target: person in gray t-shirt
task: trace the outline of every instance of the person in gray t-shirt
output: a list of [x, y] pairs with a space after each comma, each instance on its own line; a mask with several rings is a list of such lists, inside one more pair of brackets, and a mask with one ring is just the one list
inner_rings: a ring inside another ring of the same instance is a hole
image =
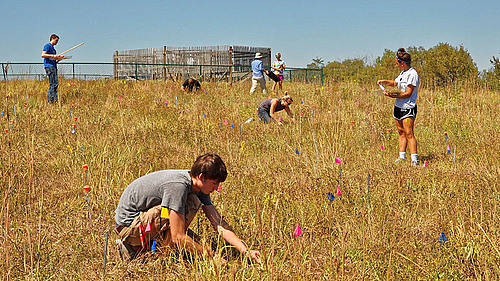
[[224, 162], [217, 154], [205, 154], [198, 157], [190, 170], [166, 170], [154, 172], [141, 177], [132, 182], [124, 191], [119, 201], [115, 214], [116, 233], [121, 237], [116, 241], [122, 260], [129, 261], [135, 257], [139, 251], [149, 249], [150, 243], [153, 238], [160, 240], [162, 245], [169, 246], [175, 246], [193, 253], [206, 254], [213, 258], [214, 254], [209, 245], [201, 245], [196, 242], [187, 234], [189, 226], [200, 206], [210, 221], [214, 229], [230, 244], [242, 253], [247, 254], [256, 262], [260, 262], [260, 252], [255, 250], [247, 251], [247, 247], [243, 243], [236, 235], [232, 229], [221, 217], [213, 205], [209, 194], [217, 189], [220, 183], [226, 180], [227, 172]]

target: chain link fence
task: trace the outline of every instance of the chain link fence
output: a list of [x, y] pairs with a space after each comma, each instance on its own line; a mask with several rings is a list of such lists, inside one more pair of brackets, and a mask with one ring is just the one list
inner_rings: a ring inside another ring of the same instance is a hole
[[[181, 81], [192, 77], [204, 82], [209, 81], [217, 82], [221, 81], [228, 82], [246, 81], [252, 78], [251, 65], [206, 65], [172, 64], [130, 63], [114, 63], [80, 62], [74, 63], [62, 62], [58, 64], [58, 77], [69, 79], [91, 80], [106, 79], [149, 80], [164, 80]], [[2, 69], [1, 81], [30, 79], [42, 80], [47, 78], [43, 63], [1, 63]], [[323, 82], [323, 69], [301, 68], [292, 68], [290, 67], [285, 70], [284, 77], [284, 81], [300, 82], [322, 84]], [[270, 66], [265, 68], [270, 71]]]

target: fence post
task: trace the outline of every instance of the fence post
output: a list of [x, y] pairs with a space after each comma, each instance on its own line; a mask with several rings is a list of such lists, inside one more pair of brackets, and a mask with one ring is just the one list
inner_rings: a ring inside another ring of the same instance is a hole
[[163, 80], [166, 81], [167, 81], [167, 77], [166, 64], [167, 63], [166, 60], [166, 46], [164, 46], [163, 51], [163, 64], [164, 62], [163, 70]]
[[118, 79], [118, 65], [117, 67], [118, 59], [118, 51], [115, 51], [114, 55], [113, 56], [113, 73], [114, 79]]
[[72, 63], [72, 67], [73, 71], [72, 70], [73, 74], [73, 79], [75, 79], [75, 63]]
[[138, 65], [139, 64], [135, 63], [135, 79], [138, 80]]
[[233, 69], [232, 65], [233, 67], [233, 49], [231, 45], [229, 48], [229, 65], [230, 63], [229, 72], [229, 84], [232, 84], [232, 79]]
[[309, 82], [307, 80], [307, 67], [305, 70], [305, 83]]
[[323, 86], [323, 68], [321, 68], [321, 86]]
[[2, 70], [4, 79], [6, 82], [6, 75], [4, 65], [2, 62]]

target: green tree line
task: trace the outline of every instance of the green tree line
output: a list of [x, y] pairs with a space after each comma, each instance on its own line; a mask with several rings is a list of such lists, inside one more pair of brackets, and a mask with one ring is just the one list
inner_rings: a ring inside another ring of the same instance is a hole
[[[427, 50], [423, 47], [410, 47], [405, 49], [412, 55], [412, 65], [418, 72], [422, 82], [428, 86], [443, 87], [452, 85], [456, 85], [457, 81], [460, 83], [486, 83], [488, 86], [498, 88], [500, 85], [500, 59], [493, 56], [491, 60], [492, 66], [490, 69], [479, 72], [477, 67], [467, 49], [463, 46], [454, 47], [447, 43], [439, 43], [439, 44]], [[382, 55], [371, 61], [366, 57], [324, 63], [322, 58], [317, 57], [306, 67], [310, 68], [323, 68], [323, 72], [325, 81], [341, 82], [346, 81], [353, 81], [361, 83], [370, 83], [378, 79], [386, 79], [398, 76], [399, 70], [395, 65], [395, 59], [396, 55], [394, 50], [385, 49]]]

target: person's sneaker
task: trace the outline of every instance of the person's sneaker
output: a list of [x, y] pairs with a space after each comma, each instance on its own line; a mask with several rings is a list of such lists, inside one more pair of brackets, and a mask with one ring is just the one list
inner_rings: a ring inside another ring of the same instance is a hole
[[130, 262], [136, 255], [136, 251], [134, 250], [133, 249], [131, 245], [124, 243], [126, 244], [123, 243], [121, 239], [118, 239], [115, 241], [117, 245], [118, 251], [122, 260], [126, 262]]
[[394, 163], [394, 164], [398, 164], [405, 160], [407, 158], [397, 158]]
[[412, 160], [411, 162], [411, 166], [419, 166], [419, 161], [417, 160]]

